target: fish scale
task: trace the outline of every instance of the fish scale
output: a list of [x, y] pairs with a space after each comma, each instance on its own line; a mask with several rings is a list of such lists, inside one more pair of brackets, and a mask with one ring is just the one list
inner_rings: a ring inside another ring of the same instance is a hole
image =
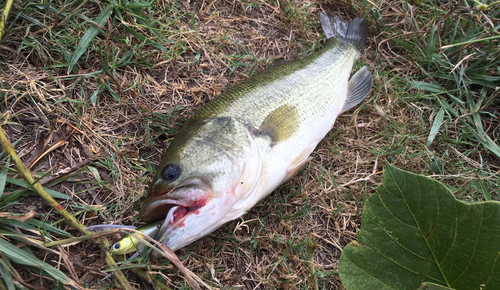
[[[258, 127], [267, 116], [276, 108], [285, 104], [290, 104], [302, 109], [320, 112], [326, 109], [322, 104], [332, 104], [332, 99], [342, 97], [328, 92], [328, 87], [335, 87], [335, 71], [346, 71], [344, 67], [352, 67], [353, 59], [340, 57], [338, 53], [357, 55], [357, 51], [354, 47], [333, 39], [329, 39], [320, 51], [299, 61], [289, 63], [269, 69], [228, 90], [205, 106], [193, 116], [194, 119], [220, 116], [231, 116], [250, 121], [253, 125]], [[315, 101], [310, 99], [311, 93], [316, 93], [320, 98]], [[304, 116], [303, 122], [307, 122], [308, 116]]]

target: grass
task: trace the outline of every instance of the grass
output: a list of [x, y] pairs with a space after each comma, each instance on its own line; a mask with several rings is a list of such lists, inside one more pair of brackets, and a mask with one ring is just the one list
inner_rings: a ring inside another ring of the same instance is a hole
[[[414, 64], [406, 70], [412, 77], [408, 78], [412, 87], [418, 89], [419, 103], [426, 103], [430, 105], [428, 122], [432, 124], [426, 144], [428, 149], [442, 154], [431, 157], [430, 164], [438, 158], [454, 159], [453, 163], [443, 168], [448, 175], [468, 176], [469, 182], [478, 178], [486, 184], [482, 188], [483, 195], [481, 199], [490, 199], [487, 192], [497, 192], [498, 182], [494, 176], [498, 170], [497, 161], [500, 156], [498, 137], [499, 120], [498, 99], [500, 80], [498, 65], [500, 52], [498, 46], [498, 19], [500, 12], [498, 5], [485, 13], [474, 9], [473, 3], [463, 2], [456, 5], [452, 3], [437, 5], [430, 3], [422, 3], [418, 8], [402, 5], [403, 10], [415, 9], [410, 19], [403, 24], [405, 30], [418, 32], [412, 35], [394, 35], [386, 42], [385, 57], [393, 63], [409, 63]], [[434, 13], [423, 14], [420, 9], [427, 9]], [[472, 186], [473, 191], [479, 186]]]
[[[44, 186], [68, 200], [59, 200], [85, 226], [101, 223], [135, 224], [145, 190], [164, 149], [191, 114], [227, 88], [264, 69], [276, 58], [296, 59], [320, 49], [323, 42], [317, 16], [318, 10], [337, 15], [346, 20], [365, 15], [371, 25], [366, 54], [357, 66], [366, 63], [374, 75], [374, 90], [361, 106], [339, 117], [335, 126], [312, 155], [313, 159], [297, 175], [241, 218], [225, 225], [214, 233], [176, 252], [185, 266], [214, 288], [310, 289], [313, 284], [307, 238], [309, 233], [317, 246], [312, 259], [319, 289], [336, 289], [342, 287], [337, 274], [337, 263], [343, 247], [355, 238], [360, 228], [360, 216], [365, 199], [377, 189], [385, 161], [404, 169], [430, 176], [443, 182], [462, 200], [498, 200], [499, 138], [499, 5], [491, 6], [489, 11], [476, 10], [474, 1], [451, 1], [447, 2], [421, 1], [418, 5], [395, 1], [361, 1], [357, 4], [321, 1], [221, 1], [210, 3], [199, 1], [57, 1], [49, 2], [15, 1], [0, 46], [0, 122], [24, 162], [32, 161], [45, 154], [31, 169], [37, 177], [59, 177]], [[0, 199], [2, 240], [31, 252], [38, 262], [49, 264], [80, 285], [95, 288], [116, 287], [114, 280], [100, 281], [105, 276], [101, 250], [89, 240], [47, 249], [26, 245], [21, 233], [37, 241], [56, 241], [79, 235], [45, 204], [23, 183], [6, 155], [1, 152], [0, 187], [4, 193]], [[47, 273], [40, 273], [1, 251], [0, 271], [5, 285], [32, 287], [41, 280], [45, 288], [63, 287]], [[154, 277], [174, 289], [188, 289], [182, 274], [167, 260], [133, 262], [155, 273]], [[129, 281], [140, 288], [141, 283], [135, 274], [125, 271]], [[20, 219], [32, 209], [36, 216]], [[61, 146], [48, 151], [58, 141]]]

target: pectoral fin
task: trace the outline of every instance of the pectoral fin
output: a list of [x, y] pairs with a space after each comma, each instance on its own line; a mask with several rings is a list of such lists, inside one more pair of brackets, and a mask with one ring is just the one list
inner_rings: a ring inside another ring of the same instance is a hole
[[366, 66], [364, 66], [352, 76], [348, 83], [348, 87], [346, 103], [344, 105], [341, 112], [344, 112], [354, 107], [364, 100], [369, 93], [372, 87], [372, 75], [368, 70]]
[[288, 105], [283, 105], [277, 109], [267, 116], [259, 128], [257, 134], [262, 135], [268, 135], [271, 139], [273, 145], [281, 141], [283, 141], [291, 137], [298, 128], [299, 124], [299, 115], [298, 111], [294, 106]]

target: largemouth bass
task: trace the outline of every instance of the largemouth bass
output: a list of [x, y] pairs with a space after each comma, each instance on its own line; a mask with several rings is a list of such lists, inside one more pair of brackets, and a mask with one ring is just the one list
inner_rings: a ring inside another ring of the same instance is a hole
[[327, 40], [324, 46], [320, 51], [300, 60], [267, 69], [228, 90], [207, 104], [190, 118], [177, 134], [166, 151], [151, 184], [140, 217], [146, 222], [164, 220], [156, 238], [174, 251], [210, 233], [225, 223], [241, 216], [281, 184], [291, 178], [309, 160], [309, 156], [317, 145], [332, 128], [337, 117], [358, 104], [368, 95], [372, 86], [372, 75], [365, 66], [350, 77], [354, 62], [363, 53], [369, 25], [359, 17], [347, 24], [335, 17], [320, 14], [320, 21]]

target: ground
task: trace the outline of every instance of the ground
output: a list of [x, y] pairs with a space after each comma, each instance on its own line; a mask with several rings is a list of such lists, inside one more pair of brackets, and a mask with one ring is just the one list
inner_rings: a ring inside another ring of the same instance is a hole
[[[176, 252], [185, 266], [214, 289], [310, 289], [312, 281], [307, 252], [307, 234], [318, 245], [313, 258], [320, 289], [342, 289], [336, 268], [344, 246], [355, 239], [361, 228], [361, 217], [364, 201], [377, 190], [386, 162], [407, 170], [436, 178], [454, 189], [456, 195], [466, 200], [482, 200], [481, 189], [468, 189], [473, 180], [483, 180], [488, 188], [494, 188], [500, 168], [499, 158], [473, 141], [463, 141], [451, 122], [430, 147], [426, 144], [437, 110], [433, 102], [409, 85], [409, 80], [420, 72], [409, 53], [382, 27], [401, 27], [407, 33], [429, 32], [430, 26], [413, 27], [415, 6], [394, 1], [350, 3], [346, 1], [159, 1], [124, 1], [115, 3], [113, 13], [100, 24], [98, 32], [86, 48], [83, 42], [109, 2], [90, 1], [56, 1], [50, 4], [21, 1], [15, 3], [9, 21], [7, 37], [0, 42], [0, 86], [2, 127], [23, 161], [46, 187], [70, 198], [60, 203], [86, 226], [104, 223], [139, 225], [138, 214], [149, 182], [164, 150], [182, 124], [197, 110], [220, 93], [270, 65], [274, 59], [294, 60], [314, 52], [324, 44], [318, 19], [319, 12], [335, 15], [346, 21], [365, 15], [371, 26], [365, 55], [357, 61], [356, 69], [366, 64], [374, 77], [373, 91], [360, 106], [340, 116], [332, 130], [317, 147], [311, 159], [296, 176], [258, 204], [246, 215], [223, 226], [213, 233]], [[92, 238], [46, 250], [30, 246], [37, 258], [57, 267], [82, 286], [91, 288], [120, 287], [113, 279], [102, 280], [107, 274], [103, 253]], [[80, 235], [75, 229], [63, 223], [61, 217], [39, 197], [24, 195], [11, 201], [0, 200], [1, 211], [12, 215], [36, 212], [35, 218], [74, 236]], [[133, 262], [132, 267], [144, 267], [171, 288], [187, 288], [182, 274], [168, 260]], [[14, 279], [29, 288], [61, 287], [17, 265], [19, 276]], [[60, 240], [67, 237], [53, 229], [17, 228], [19, 232], [32, 234], [36, 239]], [[22, 187], [14, 182], [21, 179], [11, 163], [5, 192], [12, 196]], [[152, 287], [132, 272], [125, 271], [127, 279], [138, 288]], [[498, 143], [498, 121], [492, 120], [487, 133]], [[484, 109], [492, 115], [498, 114], [498, 105]], [[434, 170], [438, 158], [445, 172]], [[78, 49], [83, 50], [78, 60], [73, 62]], [[0, 156], [5, 168], [6, 155], [3, 151]], [[499, 194], [490, 190], [495, 200]]]

